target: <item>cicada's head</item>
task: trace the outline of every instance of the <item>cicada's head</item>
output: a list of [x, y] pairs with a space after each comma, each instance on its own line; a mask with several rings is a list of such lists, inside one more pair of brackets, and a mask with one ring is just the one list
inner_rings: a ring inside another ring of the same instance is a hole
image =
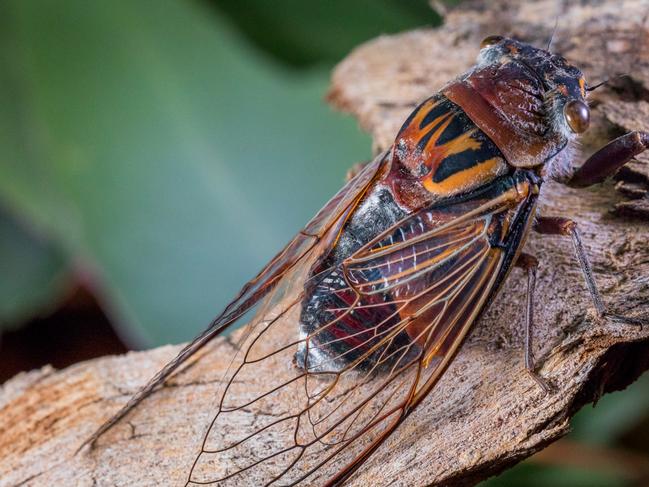
[[482, 41], [476, 67], [446, 88], [445, 93], [452, 100], [458, 103], [480, 128], [491, 137], [501, 150], [510, 164], [519, 167], [531, 167], [543, 165], [553, 160], [577, 134], [583, 133], [588, 127], [590, 118], [589, 109], [585, 99], [587, 93], [585, 80], [580, 70], [567, 62], [563, 57], [515, 40], [499, 36], [490, 36]]
[[[543, 100], [543, 115], [553, 130], [568, 138], [583, 132], [588, 128], [590, 117], [589, 110], [586, 100], [586, 83], [581, 71], [567, 62], [563, 57], [515, 40], [498, 36], [489, 36], [482, 41], [480, 53], [478, 57], [478, 66], [490, 65], [503, 66], [512, 65], [515, 70], [520, 69], [525, 74], [521, 77], [517, 77], [510, 87], [515, 91], [525, 92]], [[528, 106], [524, 105], [509, 107], [513, 110], [520, 108], [527, 111]], [[537, 103], [533, 103], [535, 109], [540, 108]]]

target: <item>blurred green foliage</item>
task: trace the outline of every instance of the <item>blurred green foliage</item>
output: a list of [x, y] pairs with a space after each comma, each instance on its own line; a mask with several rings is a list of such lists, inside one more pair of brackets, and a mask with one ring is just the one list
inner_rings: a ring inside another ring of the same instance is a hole
[[[2, 261], [17, 263], [4, 270], [1, 300], [2, 324], [23, 316], [59, 293], [52, 285], [63, 266], [89, 282], [125, 338], [134, 343], [153, 345], [190, 339], [341, 185], [347, 167], [370, 156], [370, 139], [359, 131], [353, 119], [332, 112], [322, 101], [332, 63], [361, 41], [389, 30], [404, 29], [439, 19], [431, 11], [419, 17], [424, 1], [401, 5], [395, 1], [303, 2], [246, 2], [238, 7], [232, 2], [165, 1], [103, 2], [36, 0], [11, 0], [0, 3], [0, 202], [10, 216], [27, 222], [50, 242], [31, 246], [34, 266], [21, 266], [16, 247], [4, 243]], [[300, 46], [300, 54], [271, 57], [255, 48], [248, 36], [255, 28], [239, 31], [232, 26], [248, 17], [258, 26], [274, 26], [256, 31], [256, 44]], [[298, 71], [289, 66], [287, 57], [318, 65]], [[28, 293], [9, 283], [27, 281]], [[39, 262], [58, 262], [58, 266], [35, 265]], [[20, 313], [4, 310], [21, 307]]]
[[34, 314], [38, 310], [44, 310], [53, 304], [65, 289], [66, 282], [65, 271], [65, 260], [61, 252], [57, 251], [49, 241], [41, 238], [25, 227], [24, 222], [19, 222], [0, 209], [0, 267], [3, 277], [0, 281], [0, 330], [15, 326]]
[[[138, 1], [90, 2], [82, 0], [3, 0], [0, 9], [0, 330], [21, 322], [59, 300], [73, 276], [89, 284], [131, 345], [150, 345], [187, 340], [203, 328], [237, 291], [341, 185], [347, 167], [370, 156], [370, 141], [350, 118], [333, 113], [322, 101], [332, 65], [358, 44], [377, 35], [440, 22], [424, 0], [298, 0]], [[612, 445], [647, 413], [649, 379], [643, 379], [627, 391], [604, 397], [595, 409], [586, 408], [575, 417], [573, 438], [585, 442]], [[626, 486], [620, 478], [579, 470], [523, 464], [484, 484], [491, 486]]]

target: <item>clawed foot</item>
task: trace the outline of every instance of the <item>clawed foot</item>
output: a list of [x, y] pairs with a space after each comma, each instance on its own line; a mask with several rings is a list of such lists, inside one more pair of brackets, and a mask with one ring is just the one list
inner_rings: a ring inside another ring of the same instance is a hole
[[632, 317], [606, 311], [597, 317], [598, 319], [604, 321], [614, 321], [622, 323], [627, 325], [636, 326], [642, 331], [644, 327], [649, 323], [649, 319], [646, 318]]
[[546, 397], [548, 395], [552, 392], [552, 388], [547, 381], [534, 371], [526, 369], [528, 374], [536, 383], [542, 391]]

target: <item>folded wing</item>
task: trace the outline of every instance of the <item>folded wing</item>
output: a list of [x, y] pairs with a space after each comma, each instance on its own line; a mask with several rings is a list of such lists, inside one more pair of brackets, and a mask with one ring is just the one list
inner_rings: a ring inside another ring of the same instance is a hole
[[[335, 266], [310, 274], [309, 285], [283, 306], [274, 308], [253, 322], [232, 365], [212, 423], [190, 476], [188, 485], [329, 485], [348, 477], [430, 391], [451, 360], [468, 331], [501, 283], [522, 243], [535, 198], [527, 181], [507, 176], [470, 197], [456, 197], [406, 217]], [[297, 324], [306, 289], [329, 287], [323, 320], [309, 333], [298, 333]], [[293, 356], [302, 349], [302, 359], [295, 365]], [[225, 437], [221, 432], [234, 430], [238, 433]], [[273, 370], [272, 379], [259, 370]]]

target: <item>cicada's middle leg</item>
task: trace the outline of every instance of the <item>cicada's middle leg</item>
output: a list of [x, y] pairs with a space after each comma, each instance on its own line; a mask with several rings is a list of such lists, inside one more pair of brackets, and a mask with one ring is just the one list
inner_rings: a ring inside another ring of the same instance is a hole
[[[590, 156], [572, 175], [564, 184], [574, 187], [586, 187], [602, 182], [637, 155], [649, 149], [649, 132], [634, 131], [617, 138], [606, 145]], [[576, 255], [580, 265], [597, 314], [599, 318], [607, 317], [642, 326], [647, 320], [622, 316], [610, 313], [603, 302], [595, 281], [590, 263], [580, 237], [577, 225], [574, 221], [565, 218], [553, 217], [536, 217], [535, 231], [544, 234], [571, 236]]]
[[532, 378], [547, 395], [551, 391], [548, 384], [536, 371], [533, 355], [533, 339], [534, 317], [534, 297], [536, 281], [536, 274], [539, 263], [537, 258], [529, 254], [521, 253], [518, 257], [514, 265], [523, 269], [527, 274], [528, 278], [526, 308], [525, 327], [525, 367], [527, 372]]
[[560, 217], [548, 217], [538, 216], [534, 226], [534, 230], [541, 234], [552, 235], [570, 236], [572, 240], [576, 256], [580, 266], [596, 312], [599, 318], [604, 318], [606, 317], [618, 320], [631, 324], [641, 326], [644, 324], [644, 320], [633, 317], [624, 316], [610, 312], [603, 301], [594, 277], [591, 265], [581, 239], [577, 224], [572, 220]]

